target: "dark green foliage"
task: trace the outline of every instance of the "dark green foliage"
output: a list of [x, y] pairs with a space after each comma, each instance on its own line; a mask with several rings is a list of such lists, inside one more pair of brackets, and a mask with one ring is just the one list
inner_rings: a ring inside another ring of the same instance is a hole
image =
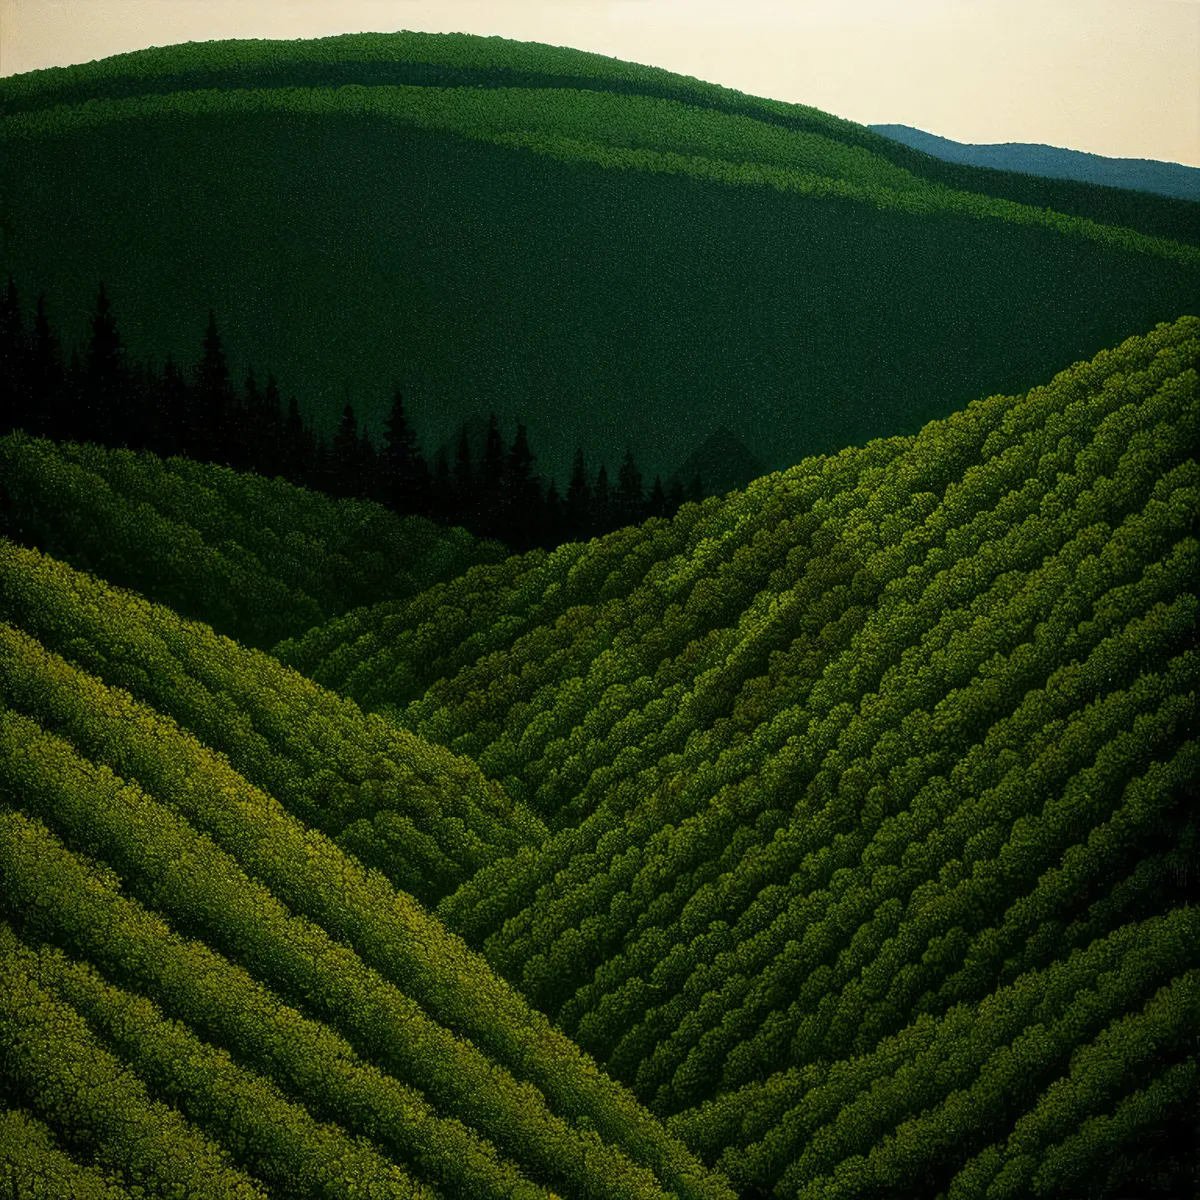
[[[11, 1000], [0, 1017], [10, 1129], [20, 1129], [38, 1171], [91, 1170], [83, 1189], [165, 1177], [185, 1141], [199, 1192], [221, 1171], [271, 1195], [337, 1195], [337, 1173], [450, 1195], [715, 1196], [883, 1199], [1188, 1197], [1197, 1180], [1200, 1028], [1200, 743], [1195, 736], [1200, 600], [1200, 320], [1188, 316], [1069, 368], [1028, 394], [983, 398], [946, 421], [829, 456], [597, 537], [472, 566], [417, 593], [347, 612], [276, 648], [276, 654], [344, 695], [35, 551], [0, 545], [0, 964]], [[563, 516], [597, 499], [580, 452]], [[96, 1081], [95, 1113], [65, 1103], [69, 1076]], [[630, 505], [643, 488], [630, 453], [613, 500]], [[533, 477], [519, 435], [499, 485]], [[64, 1041], [63, 1067], [44, 1051], [44, 1029]]]
[[[615, 465], [628, 444], [648, 478], [671, 471], [694, 448], [693, 430], [736, 422], [752, 445], [772, 447], [772, 468], [885, 433], [912, 430], [984, 393], [1024, 389], [1066, 363], [1197, 304], [1196, 205], [1152, 233], [1138, 232], [1137, 212], [1058, 210], [1036, 186], [1028, 201], [984, 195], [993, 172], [971, 174], [953, 188], [933, 178], [944, 166], [850, 124], [803, 109], [789, 128], [766, 103], [752, 116], [702, 104], [704, 87], [681, 82], [677, 98], [568, 86], [394, 86], [396, 53], [378, 42], [382, 77], [293, 87], [281, 65], [313, 52], [290, 46], [271, 61], [243, 47], [239, 87], [147, 93], [135, 62], [111, 63], [99, 73], [133, 69], [138, 96], [32, 111], [2, 121], [6, 263], [25, 290], [51, 289], [67, 313], [89, 306], [102, 276], [121, 312], [122, 332], [134, 355], [193, 354], [197, 317], [219, 296], [221, 331], [230, 361], [259, 361], [306, 383], [305, 403], [325, 436], [334, 432], [349, 387], [360, 423], [378, 431], [388, 411], [400, 334], [409, 420], [427, 444], [436, 445], [484, 397], [503, 423], [523, 419], [546, 472], [563, 478], [576, 445]], [[472, 51], [481, 70], [494, 52], [485, 40]], [[280, 244], [279, 227], [304, 231]], [[355, 346], [349, 362], [329, 346]], [[187, 71], [166, 73], [185, 88]]]
[[354, 500], [335, 501], [306, 489], [213, 465], [85, 445], [59, 445], [15, 434], [0, 439], [0, 466], [13, 500], [0, 532], [144, 594], [248, 644], [264, 647], [349, 609], [374, 600], [412, 594], [481, 560], [494, 560], [504, 552], [498, 544], [477, 541], [460, 529], [442, 529], [418, 517], [399, 517], [373, 503]]
[[[1200, 549], [1197, 545], [1200, 323], [1189, 317], [1069, 369], [1026, 396], [989, 398], [919, 433], [812, 461], [734, 494], [596, 541], [477, 570], [405, 603], [353, 615], [281, 651], [322, 679], [388, 711], [401, 725], [471, 756], [558, 829], [552, 838], [487, 867], [439, 906], [440, 915], [650, 1105], [748, 1187], [816, 1196], [823, 1167], [800, 1167], [801, 1135], [761, 1171], [742, 1157], [788, 1113], [800, 1084], [967, 1010], [1137, 923], [1195, 913], [1196, 882], [1179, 887], [1200, 831], [1191, 797], [1200, 779], [1194, 726]], [[1123, 1108], [1080, 1108], [1079, 1125], [1044, 1176], [1049, 1195], [1087, 1168], [1119, 1173], [1122, 1149], [1155, 1128], [1154, 1108], [1185, 1114], [1197, 1095], [1185, 1037], [1200, 953], [1186, 941], [1159, 984], [1183, 980], [1163, 1003], [1176, 1023], [1109, 1096]], [[1071, 1049], [1110, 1035], [1070, 1018], [1040, 1070], [999, 1076], [997, 1095], [946, 1118], [932, 1098], [904, 1151], [906, 1170], [950, 1180], [1061, 1086]], [[916, 1187], [917, 1175], [852, 1164], [852, 1152], [828, 1150], [836, 1195], [862, 1170], [882, 1188]], [[1118, 1023], [1154, 998], [1144, 990], [1088, 1017]], [[755, 1087], [783, 1099], [750, 1122], [744, 1099]], [[881, 1148], [886, 1127], [862, 1126], [856, 1135]], [[944, 1120], [961, 1132], [953, 1148], [937, 1131]], [[1111, 1119], [1109, 1156], [1094, 1157]]]
[[749, 96], [738, 91], [660, 69], [570, 48], [460, 34], [354, 34], [316, 40], [285, 42], [253, 40], [219, 41], [138, 51], [88, 63], [31, 72], [0, 82], [0, 113], [8, 115], [99, 98], [158, 94], [202, 88], [407, 84], [442, 87], [468, 86], [579, 89], [671, 99], [729, 114], [740, 114], [790, 130], [813, 133], [871, 153], [932, 182], [1194, 242], [1198, 239], [1196, 205], [1155, 196], [992, 169], [982, 170], [951, 164], [906, 146], [863, 125], [802, 105]]

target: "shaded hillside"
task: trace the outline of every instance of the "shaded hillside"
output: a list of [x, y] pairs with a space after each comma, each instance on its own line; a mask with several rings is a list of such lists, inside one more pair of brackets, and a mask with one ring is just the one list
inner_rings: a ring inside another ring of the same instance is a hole
[[872, 125], [874, 131], [946, 161], [960, 164], [1078, 181], [1105, 186], [1136, 190], [1193, 202], [1200, 201], [1200, 168], [1153, 160], [1109, 157], [1041, 144], [1010, 143], [996, 144], [964, 144], [903, 125]]
[[[417, 61], [426, 41], [385, 39], [290, 46], [182, 48], [4, 83], [12, 114], [0, 121], [3, 254], [24, 295], [45, 290], [67, 314], [85, 310], [103, 277], [133, 353], [185, 357], [195, 336], [192, 314], [214, 308], [234, 362], [265, 362], [297, 381], [327, 432], [352, 394], [360, 421], [377, 431], [393, 381], [400, 379], [421, 444], [436, 447], [473, 411], [495, 411], [506, 429], [523, 420], [546, 473], [565, 480], [575, 446], [612, 465], [631, 445], [647, 479], [666, 473], [692, 451], [691, 430], [735, 423], [752, 445], [772, 447], [771, 467], [919, 425], [982, 394], [1023, 389], [1067, 362], [1193, 307], [1200, 292], [1200, 250], [1163, 237], [1195, 239], [1194, 205], [1166, 223], [1054, 203], [1039, 191], [997, 197], [970, 190], [988, 171], [950, 185], [923, 170], [934, 162], [851, 123], [682, 81], [670, 96], [628, 90], [669, 76], [632, 70], [617, 90], [580, 89], [561, 70], [495, 87], [398, 85], [379, 62]], [[485, 72], [545, 50], [464, 39], [436, 45]], [[375, 64], [361, 79], [338, 72], [368, 58]], [[279, 64], [318, 63], [294, 79]], [[143, 94], [150, 76], [167, 88], [201, 88]], [[138, 96], [119, 96], [127, 73]]]
[[[730, 1197], [730, 1191], [408, 894], [362, 863], [296, 814], [328, 827], [340, 805], [392, 807], [398, 855], [409, 855], [449, 832], [444, 853], [463, 853], [487, 812], [500, 841], [521, 837], [497, 821], [499, 794], [443, 752], [396, 734], [271, 662], [46, 558], [0, 541], [0, 1056], [6, 1139], [18, 1138], [17, 1180], [35, 1164], [100, 1190], [106, 1177], [134, 1194], [206, 1196], [493, 1196]], [[182, 725], [51, 651], [42, 638], [140, 692], [160, 688]], [[326, 795], [301, 804], [306, 745], [319, 754]], [[353, 796], [338, 771], [369, 776]], [[227, 688], [204, 693], [223, 671]]]
[[583, 89], [672, 100], [826, 138], [867, 151], [932, 182], [1193, 242], [1200, 240], [1200, 218], [1194, 205], [1159, 197], [1129, 197], [1118, 189], [1058, 180], [1033, 180], [1019, 172], [977, 169], [949, 162], [864, 126], [809, 106], [751, 96], [732, 89], [661, 69], [567, 47], [464, 34], [434, 34], [404, 31], [390, 34], [366, 33], [286, 42], [244, 39], [152, 48], [81, 64], [40, 70], [0, 80], [0, 115], [13, 115], [90, 100], [194, 90], [267, 87], [394, 86]]
[[1193, 1036], [1200, 1013], [1200, 892], [1188, 865], [1200, 844], [1196, 731], [1200, 389], [1200, 321], [1188, 317], [1070, 368], [1024, 396], [994, 396], [920, 432], [803, 463], [733, 494], [601, 539], [474, 570], [413, 600], [350, 614], [278, 653], [319, 678], [388, 711], [398, 724], [466, 755], [545, 816], [555, 835], [483, 870], [438, 906], [443, 919], [747, 1195], [984, 1194], [994, 1180], [1021, 1195], [1118, 1195], [1135, 1179], [1153, 1195], [1184, 1195], [1197, 1161], [1177, 1155], [1200, 1127], [1200, 1081]]
[[461, 529], [443, 529], [426, 519], [398, 516], [370, 501], [338, 500], [287, 483], [179, 457], [167, 458], [86, 444], [56, 444], [15, 434], [0, 439], [0, 533], [163, 603], [249, 645], [265, 647], [361, 604], [413, 594], [480, 561], [494, 561], [506, 552], [498, 543], [478, 541]]

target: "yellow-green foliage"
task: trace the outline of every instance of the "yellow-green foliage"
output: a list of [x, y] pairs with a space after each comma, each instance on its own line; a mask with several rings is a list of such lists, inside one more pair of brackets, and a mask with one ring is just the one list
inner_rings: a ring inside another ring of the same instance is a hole
[[[710, 1161], [721, 1161], [737, 1182], [783, 1194], [853, 1194], [853, 1186], [912, 1187], [916, 1172], [935, 1160], [965, 1167], [968, 1148], [1002, 1155], [970, 1169], [981, 1179], [1011, 1159], [1028, 1165], [1020, 1116], [1069, 1086], [1071, 1055], [1103, 1026], [1068, 1019], [1056, 1049], [951, 1119], [930, 1099], [902, 1154], [888, 1150], [891, 1125], [857, 1125], [862, 1152], [831, 1140], [819, 1158], [805, 1158], [797, 1099], [833, 1066], [883, 1053], [901, 1071], [888, 1040], [975, 1006], [1017, 980], [1053, 969], [1140, 920], [1191, 921], [1192, 894], [1172, 900], [1172, 880], [1184, 879], [1200, 838], [1195, 813], [1184, 805], [1200, 779], [1200, 750], [1190, 732], [1200, 674], [1200, 324], [1194, 317], [1157, 328], [1018, 397], [990, 397], [916, 435], [845, 451], [757, 481], [744, 492], [508, 568], [481, 567], [421, 598], [357, 613], [278, 651], [417, 732], [473, 756], [512, 793], [530, 798], [558, 831], [484, 870], [438, 906], [441, 915]], [[1101, 1129], [1123, 1130], [1106, 1163], [1153, 1127], [1151, 1095], [1195, 1100], [1181, 1036], [1194, 1000], [1187, 971], [1200, 966], [1194, 939], [1172, 944], [1158, 983], [1179, 980], [1168, 1041], [1147, 1041], [1141, 1065], [1079, 1111], [1070, 1147], [1098, 1145]], [[1077, 1148], [1055, 1151], [1062, 1187], [1087, 1161]], [[902, 1091], [920, 1110], [922, 1067], [904, 1067]], [[1152, 992], [1104, 1009], [1114, 1031]], [[956, 1129], [964, 1158], [951, 1157], [937, 1130]], [[1025, 1166], [1004, 1167], [1018, 1192], [1032, 1179]], [[754, 1087], [768, 1089], [774, 1107], [751, 1107]], [[995, 1124], [986, 1113], [998, 1106], [1018, 1124]]]
[[[16, 702], [81, 738], [100, 762], [117, 760], [135, 783], [80, 755], [75, 745], [11, 710], [0, 716], [4, 793], [23, 798], [23, 810], [6, 810], [0, 848], [5, 914], [32, 936], [67, 945], [107, 973], [146, 991], [167, 1012], [217, 1037], [236, 1057], [246, 1058], [354, 1133], [384, 1140], [393, 1156], [442, 1191], [533, 1196], [487, 1144], [492, 1141], [524, 1174], [574, 1192], [593, 1171], [605, 1195], [662, 1196], [656, 1174], [686, 1195], [725, 1195], [647, 1115], [411, 899], [304, 827], [159, 717], [46, 657], [31, 640], [9, 633], [9, 653], [41, 664], [47, 690], [12, 688]], [[9, 1052], [21, 1066], [19, 1093], [54, 1122], [65, 1121], [61, 1083], [37, 1040], [19, 1023], [11, 1028]], [[44, 820], [67, 842], [111, 865], [97, 875], [45, 829]], [[108, 1136], [106, 1108], [90, 1116], [84, 1108], [76, 1119]], [[230, 1131], [228, 1105], [219, 1116], [216, 1147]], [[164, 1137], [173, 1136], [171, 1123], [146, 1111]], [[107, 1053], [99, 1057], [106, 1080], [117, 1068]], [[316, 1021], [279, 1006], [279, 1000], [311, 1011]], [[73, 1031], [80, 1019], [69, 1014], [52, 1018]], [[32, 1020], [17, 997], [13, 1020]], [[174, 927], [206, 943], [172, 935]], [[146, 788], [171, 798], [160, 804]]]

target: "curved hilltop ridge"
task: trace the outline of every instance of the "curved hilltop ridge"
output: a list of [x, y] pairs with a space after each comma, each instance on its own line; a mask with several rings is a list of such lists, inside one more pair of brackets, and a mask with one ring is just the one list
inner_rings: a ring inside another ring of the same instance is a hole
[[424, 87], [522, 87], [584, 89], [676, 100], [799, 131], [815, 133], [863, 149], [934, 183], [1137, 228], [1191, 241], [1200, 241], [1200, 220], [1193, 205], [1161, 204], [1144, 196], [1131, 200], [1113, 189], [1033, 179], [1024, 173], [974, 169], [952, 164], [866, 126], [805, 105], [758, 97], [671, 71], [572, 48], [477, 35], [402, 32], [353, 34], [285, 42], [260, 39], [219, 40], [140, 50], [82, 64], [39, 70], [0, 80], [0, 117], [100, 99], [206, 89], [412, 84]]
[[494, 409], [503, 425], [526, 424], [546, 474], [565, 478], [576, 446], [613, 469], [631, 447], [647, 479], [667, 473], [691, 452], [690, 429], [729, 425], [750, 444], [775, 447], [774, 467], [922, 424], [986, 393], [1023, 390], [1061, 365], [1194, 307], [1200, 291], [1200, 205], [1127, 199], [1120, 191], [951, 167], [811, 108], [765, 101], [645, 67], [549, 47], [459, 36], [391, 34], [290, 43], [216, 43], [167, 48], [0, 81], [0, 258], [27, 295], [44, 289], [53, 308], [85, 314], [103, 278], [132, 351], [191, 359], [198, 313], [214, 307], [236, 364], [249, 360], [304, 382], [306, 403], [327, 428], [351, 396], [361, 422], [378, 432], [394, 381], [402, 379], [413, 423], [427, 447], [451, 437], [472, 411]]
[[55, 443], [18, 432], [0, 438], [0, 533], [122, 587], [130, 588], [247, 645], [263, 648], [363, 604], [410, 595], [441, 579], [453, 578], [473, 563], [498, 560], [507, 552], [500, 543], [478, 540], [460, 528], [444, 529], [418, 516], [401, 517], [370, 501], [335, 499], [289, 483], [209, 463], [81, 443]]
[[559, 831], [484, 870], [438, 906], [444, 920], [747, 1195], [859, 1195], [858, 1187], [978, 1196], [998, 1176], [1055, 1196], [1154, 1164], [1195, 1122], [1200, 1076], [1184, 1030], [1200, 1016], [1196, 877], [1185, 870], [1200, 837], [1194, 798], [1200, 767], [1195, 733], [1200, 493], [1200, 321], [1187, 317], [1074, 366], [1024, 396], [994, 396], [920, 432], [807, 462], [661, 521], [502, 566], [482, 566], [411, 601], [353, 613], [277, 652], [323, 681], [385, 707], [401, 725], [471, 756]]
[[606, 168], [681, 175], [728, 185], [764, 186], [801, 195], [856, 201], [884, 210], [913, 214], [944, 213], [1030, 225], [1192, 265], [1200, 264], [1200, 247], [1038, 207], [940, 187], [857, 147], [820, 134], [784, 129], [744, 117], [657, 99], [583, 90], [442, 88], [346, 85], [336, 88], [215, 89], [90, 103], [63, 111], [57, 108], [7, 120], [0, 128], [0, 137], [10, 142], [53, 135], [80, 134], [108, 124], [168, 119], [284, 115], [379, 118], [403, 126], [437, 130], [535, 153], [566, 163], [587, 163]]

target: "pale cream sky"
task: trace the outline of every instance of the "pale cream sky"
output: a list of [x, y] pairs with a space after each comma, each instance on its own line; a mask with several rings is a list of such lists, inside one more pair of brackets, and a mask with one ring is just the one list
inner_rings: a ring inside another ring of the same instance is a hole
[[463, 31], [574, 46], [681, 72], [763, 96], [805, 103], [862, 123], [902, 123], [965, 142], [1040, 142], [1112, 156], [1152, 158], [1200, 166], [1200, 0], [656, 0], [0, 0], [0, 75], [79, 62], [148, 46], [231, 37], [299, 38], [360, 31]]

